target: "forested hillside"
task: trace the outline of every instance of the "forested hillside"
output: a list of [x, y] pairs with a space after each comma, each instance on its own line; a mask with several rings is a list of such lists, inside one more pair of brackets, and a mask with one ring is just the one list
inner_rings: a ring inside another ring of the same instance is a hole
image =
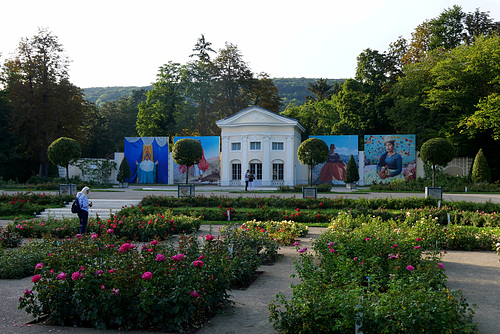
[[[279, 91], [279, 95], [282, 99], [283, 104], [281, 109], [284, 110], [286, 106], [292, 103], [296, 105], [302, 105], [306, 100], [306, 96], [310, 96], [311, 92], [307, 89], [309, 84], [313, 84], [319, 80], [319, 78], [272, 78], [273, 81]], [[139, 87], [130, 86], [128, 87], [99, 87], [85, 88], [84, 91], [85, 97], [89, 102], [93, 102], [100, 107], [105, 102], [117, 100], [122, 96], [129, 96], [133, 90], [145, 89], [146, 90], [151, 90], [153, 86]], [[336, 82], [340, 84], [345, 80], [343, 79], [326, 79], [328, 84], [332, 85]]]

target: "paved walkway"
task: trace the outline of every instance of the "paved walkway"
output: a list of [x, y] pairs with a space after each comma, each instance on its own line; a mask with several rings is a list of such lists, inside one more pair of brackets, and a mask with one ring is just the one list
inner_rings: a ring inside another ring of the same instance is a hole
[[[226, 308], [223, 313], [217, 315], [197, 333], [217, 334], [246, 333], [250, 334], [275, 333], [268, 319], [269, 314], [267, 307], [277, 293], [282, 292], [290, 297], [291, 293], [290, 284], [298, 282], [297, 278], [293, 279], [289, 276], [295, 272], [291, 261], [296, 254], [295, 247], [282, 247], [280, 253], [284, 255], [274, 266], [263, 266], [259, 269], [264, 272], [247, 290], [231, 292], [234, 307]], [[461, 289], [470, 304], [477, 304], [475, 319], [478, 323], [480, 334], [500, 334], [500, 309], [497, 304], [500, 299], [500, 265], [499, 258], [494, 252], [467, 252], [451, 251], [445, 255], [443, 260], [448, 278], [448, 286], [452, 289]], [[31, 284], [31, 277], [19, 280], [0, 280], [0, 334], [21, 333], [117, 333], [117, 331], [100, 331], [92, 329], [59, 327], [27, 324], [34, 319], [21, 310], [17, 310], [18, 298]], [[126, 203], [133, 203], [148, 195], [177, 195], [175, 186], [163, 186], [140, 190], [136, 187], [109, 192], [91, 192], [89, 200], [107, 199], [122, 200]], [[207, 187], [197, 187], [197, 194], [237, 197], [242, 196], [269, 196], [269, 193], [242, 193], [233, 188]], [[408, 197], [422, 197], [423, 194], [395, 193], [378, 193], [360, 194], [355, 192], [341, 193], [336, 192], [329, 194], [319, 194], [318, 197], [336, 197], [340, 195], [347, 198]], [[489, 201], [500, 204], [500, 195], [455, 194], [444, 194], [445, 200], [482, 202]], [[311, 239], [323, 232], [321, 228], [311, 228], [309, 237], [301, 238], [301, 243], [306, 247], [310, 246]], [[301, 198], [301, 194], [280, 194], [280, 196]], [[200, 234], [207, 232], [209, 226], [203, 225]], [[0, 226], [5, 225], [8, 221], [0, 221]], [[128, 332], [134, 334], [143, 332]], [[340, 191], [340, 187], [334, 190]]]

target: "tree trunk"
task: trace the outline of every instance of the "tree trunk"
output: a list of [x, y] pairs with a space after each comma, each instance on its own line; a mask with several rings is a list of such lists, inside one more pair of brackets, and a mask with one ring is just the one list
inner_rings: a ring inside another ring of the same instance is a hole
[[309, 166], [309, 180], [308, 180], [309, 182], [308, 183], [310, 187], [312, 184], [312, 173], [313, 169], [312, 166]]
[[66, 165], [66, 184], [69, 184], [69, 165]]
[[48, 171], [49, 163], [47, 162], [40, 162], [39, 169], [39, 176], [42, 177], [47, 177], [48, 175]]
[[188, 179], [189, 167], [191, 166], [187, 166], [186, 173], [186, 184], [188, 184]]

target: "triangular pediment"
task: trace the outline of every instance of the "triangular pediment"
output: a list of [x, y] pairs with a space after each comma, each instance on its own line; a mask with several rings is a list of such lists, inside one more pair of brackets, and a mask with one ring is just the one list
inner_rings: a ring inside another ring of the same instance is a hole
[[297, 120], [290, 118], [257, 106], [252, 106], [224, 119], [217, 121], [216, 124], [220, 127], [254, 126], [262, 126], [266, 125], [277, 126], [297, 126], [302, 132], [305, 129], [299, 124]]

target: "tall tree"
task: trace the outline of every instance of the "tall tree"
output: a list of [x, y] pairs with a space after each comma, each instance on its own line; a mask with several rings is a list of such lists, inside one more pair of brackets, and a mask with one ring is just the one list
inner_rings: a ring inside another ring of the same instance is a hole
[[139, 105], [139, 112], [137, 118], [137, 131], [140, 136], [167, 136], [171, 137], [181, 134], [190, 134], [193, 128], [194, 112], [194, 105], [186, 99], [185, 92], [185, 88], [182, 82], [182, 74], [184, 67], [177, 63], [170, 62], [161, 67], [155, 83], [153, 89], [147, 92], [147, 100]]
[[225, 48], [220, 50], [218, 55], [214, 62], [215, 79], [214, 86], [212, 93], [212, 97], [216, 114], [218, 118], [225, 118], [249, 106], [249, 102], [245, 97], [244, 91], [250, 91], [251, 87], [255, 80], [254, 75], [247, 64], [243, 59], [242, 55], [235, 44], [226, 43]]
[[314, 83], [308, 83], [308, 85], [307, 90], [311, 92], [314, 96], [306, 96], [307, 101], [308, 100], [315, 101], [321, 101], [326, 100], [331, 98], [333, 85], [328, 84], [327, 79], [321, 78]]
[[18, 136], [21, 151], [39, 163], [39, 176], [47, 176], [49, 161], [47, 157], [47, 149], [50, 143], [57, 138], [65, 136], [70, 136], [82, 142], [84, 137], [81, 127], [87, 116], [88, 104], [85, 103], [82, 90], [69, 82], [68, 71], [69, 60], [64, 53], [63, 47], [59, 42], [57, 37], [51, 34], [47, 29], [41, 28], [32, 39], [22, 39], [13, 58], [7, 60], [5, 64], [3, 74], [9, 99], [15, 111], [10, 120], [11, 130]]

